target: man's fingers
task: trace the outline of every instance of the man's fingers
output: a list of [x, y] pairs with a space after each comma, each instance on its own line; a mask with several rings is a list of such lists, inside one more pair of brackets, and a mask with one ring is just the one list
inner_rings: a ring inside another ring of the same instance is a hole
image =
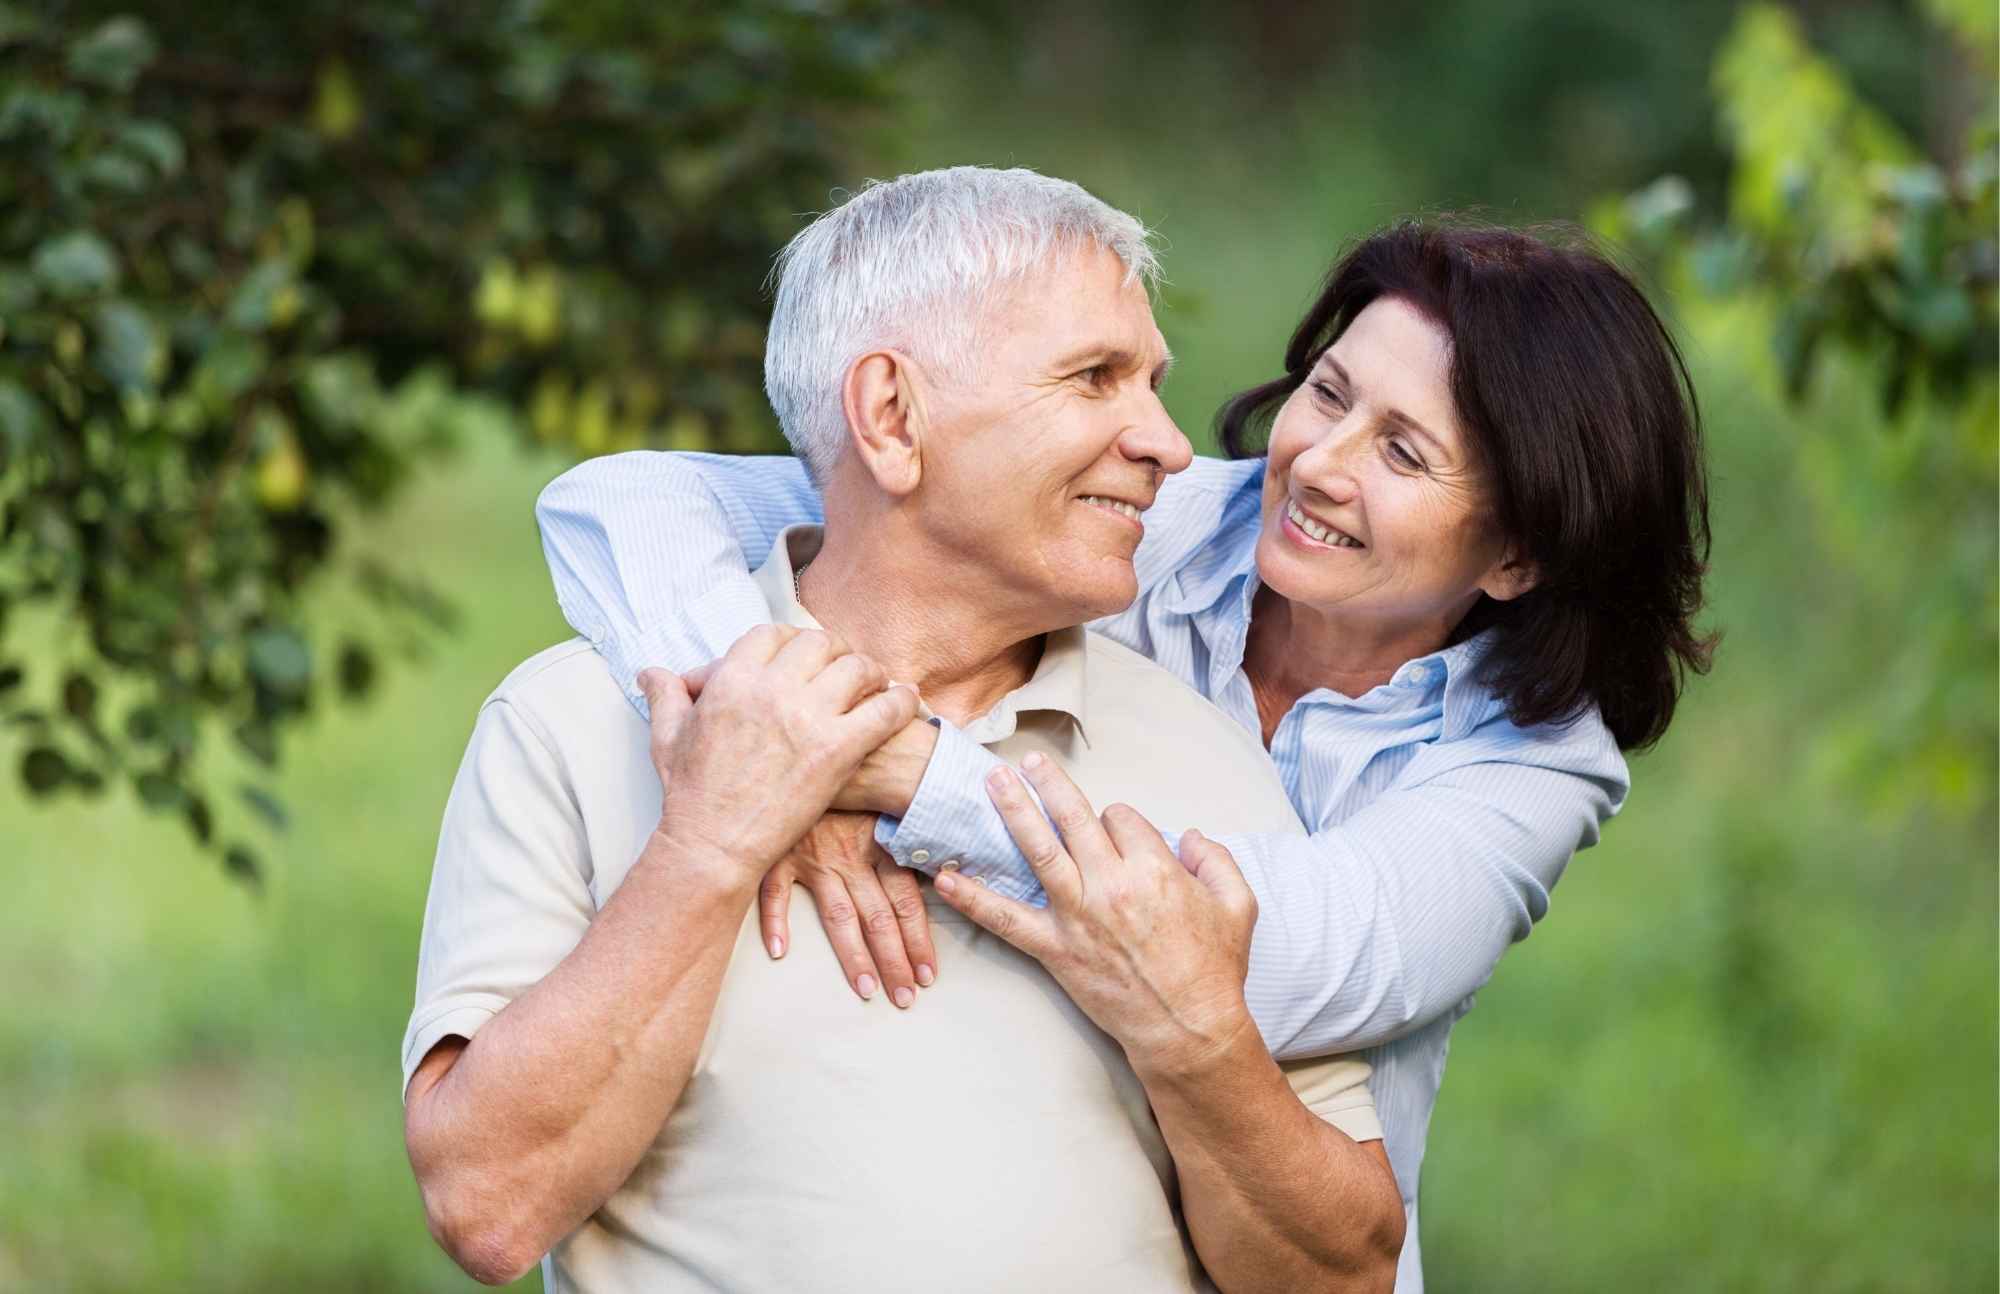
[[899, 1009], [908, 1009], [916, 999], [916, 979], [904, 942], [902, 924], [877, 873], [849, 877], [848, 890], [856, 905], [863, 937], [888, 997]]
[[767, 951], [773, 959], [783, 958], [788, 942], [788, 909], [796, 876], [788, 862], [780, 862], [768, 871], [760, 884], [759, 893], [760, 926]]
[[929, 987], [936, 979], [937, 956], [931, 935], [920, 883], [915, 873], [897, 865], [885, 855], [878, 859], [876, 870], [902, 932], [903, 943], [917, 983]]
[[871, 658], [859, 653], [849, 653], [830, 662], [811, 683], [811, 687], [841, 713], [846, 713], [862, 700], [882, 690], [888, 683], [886, 673]]
[[681, 676], [683, 684], [690, 698], [698, 699], [709, 680], [723, 662], [719, 659], [697, 667]]
[[843, 719], [851, 725], [849, 736], [852, 746], [851, 757], [857, 762], [875, 750], [916, 717], [918, 705], [916, 690], [906, 684], [895, 684], [864, 699], [847, 712]]
[[740, 637], [730, 648], [723, 659], [760, 665], [768, 663], [786, 645], [801, 632], [792, 626], [767, 624], [755, 626]]
[[1150, 857], [1172, 866], [1172, 852], [1161, 833], [1140, 812], [1128, 805], [1120, 803], [1108, 806], [1100, 816], [1100, 821], [1113, 847], [1122, 858], [1128, 861]]
[[1236, 906], [1245, 907], [1254, 915], [1257, 908], [1257, 901], [1232, 854], [1228, 849], [1191, 828], [1181, 836], [1178, 852], [1182, 865], [1206, 888], [1219, 899]]
[[871, 999], [879, 984], [876, 967], [861, 929], [859, 911], [845, 883], [837, 877], [829, 876], [814, 883], [811, 888], [821, 923], [848, 983], [863, 1000]]
[[775, 653], [770, 662], [772, 668], [802, 682], [812, 679], [832, 660], [848, 653], [844, 641], [824, 630], [801, 629]]
[[647, 703], [653, 753], [656, 765], [664, 767], [662, 760], [693, 705], [692, 700], [680, 677], [667, 670], [655, 667], [642, 670], [637, 678], [637, 684]]
[[1045, 963], [1056, 947], [1050, 912], [993, 893], [988, 887], [968, 879], [954, 871], [943, 871], [936, 878], [935, 887], [945, 901], [975, 924], [1030, 956]]
[[992, 772], [987, 781], [988, 793], [1014, 841], [1028, 862], [1053, 904], [1069, 904], [1079, 892], [1080, 878], [1077, 868], [1051, 824], [1019, 778], [1011, 769], [1003, 765]]
[[1069, 854], [1076, 861], [1080, 873], [1116, 857], [1112, 845], [1089, 801], [1057, 763], [1035, 751], [1022, 760], [1022, 773], [1033, 786], [1058, 831]]

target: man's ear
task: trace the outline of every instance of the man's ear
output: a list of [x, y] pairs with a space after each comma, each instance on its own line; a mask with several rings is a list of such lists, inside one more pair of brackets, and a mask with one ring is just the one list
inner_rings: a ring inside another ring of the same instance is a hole
[[1497, 601], [1508, 601], [1519, 597], [1533, 589], [1540, 582], [1541, 574], [1539, 566], [1510, 545], [1504, 552], [1500, 560], [1491, 567], [1479, 584], [1480, 591]]
[[886, 349], [865, 353], [848, 368], [843, 384], [843, 407], [851, 442], [860, 463], [886, 493], [900, 498], [914, 491], [921, 479], [923, 418], [918, 373], [909, 355]]

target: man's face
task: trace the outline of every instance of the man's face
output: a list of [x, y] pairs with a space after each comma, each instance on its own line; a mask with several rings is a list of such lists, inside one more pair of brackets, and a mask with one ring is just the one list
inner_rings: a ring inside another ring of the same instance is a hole
[[1170, 361], [1142, 283], [1126, 283], [1125, 267], [1112, 251], [1095, 248], [1061, 256], [1014, 287], [987, 318], [973, 374], [936, 392], [924, 444], [922, 485], [917, 495], [925, 531], [960, 561], [997, 585], [997, 612], [1060, 628], [1123, 610], [1138, 594], [1132, 558], [1145, 529], [1137, 516], [1152, 504], [1162, 475], [1183, 470], [1191, 460], [1191, 447], [1167, 413], [1157, 393]]

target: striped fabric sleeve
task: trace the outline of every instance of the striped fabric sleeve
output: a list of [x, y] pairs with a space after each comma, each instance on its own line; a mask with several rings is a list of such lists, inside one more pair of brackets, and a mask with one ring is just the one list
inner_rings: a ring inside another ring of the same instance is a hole
[[592, 459], [566, 472], [542, 490], [535, 511], [559, 606], [568, 623], [598, 649], [627, 697], [643, 716], [647, 711], [635, 680], [640, 670], [655, 665], [683, 673], [721, 656], [742, 634], [772, 618], [750, 570], [787, 526], [822, 521], [821, 503], [797, 460], [789, 457], [744, 457], [693, 453], [631, 452]]
[[[1402, 1037], [1449, 1011], [1487, 981], [1508, 945], [1523, 938], [1548, 909], [1549, 893], [1576, 851], [1596, 843], [1601, 824], [1619, 808], [1629, 784], [1615, 749], [1592, 756], [1563, 745], [1513, 745], [1501, 759], [1486, 742], [1458, 742], [1470, 763], [1412, 766], [1414, 776], [1339, 823], [1307, 835], [1217, 834], [1213, 838], [1230, 850], [1260, 904], [1246, 987], [1246, 1002], [1274, 1056], [1291, 1059], [1358, 1050]], [[988, 883], [1037, 907], [1047, 901], [978, 780], [999, 760], [975, 746], [940, 783], [922, 819], [915, 804], [898, 834], [897, 850], [960, 858], [965, 868], [1008, 880]], [[1157, 824], [1171, 848], [1190, 823]]]

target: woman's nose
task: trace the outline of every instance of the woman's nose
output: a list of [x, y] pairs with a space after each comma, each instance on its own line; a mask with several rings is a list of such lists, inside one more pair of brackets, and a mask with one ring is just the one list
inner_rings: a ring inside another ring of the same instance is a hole
[[1344, 428], [1337, 428], [1299, 454], [1293, 463], [1292, 474], [1300, 483], [1318, 490], [1336, 502], [1344, 503], [1352, 500], [1359, 492], [1358, 458], [1365, 448], [1365, 436], [1344, 433]]

